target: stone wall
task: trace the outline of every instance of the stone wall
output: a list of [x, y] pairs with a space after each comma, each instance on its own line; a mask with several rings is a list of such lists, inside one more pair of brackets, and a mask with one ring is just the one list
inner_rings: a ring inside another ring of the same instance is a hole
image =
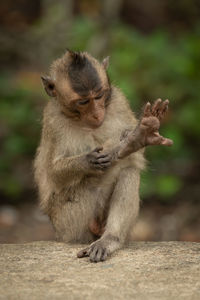
[[145, 300], [158, 299], [162, 300], [181, 299], [200, 299], [200, 244], [187, 242], [136, 242], [125, 248], [119, 251], [106, 261], [97, 264], [89, 262], [88, 258], [84, 258], [80, 259], [76, 258], [77, 251], [81, 249], [81, 245], [68, 245], [63, 243], [51, 242], [35, 242], [24, 244], [0, 244], [0, 299], [19, 300], [37, 299], [41, 300], [70, 299], [137, 299]]

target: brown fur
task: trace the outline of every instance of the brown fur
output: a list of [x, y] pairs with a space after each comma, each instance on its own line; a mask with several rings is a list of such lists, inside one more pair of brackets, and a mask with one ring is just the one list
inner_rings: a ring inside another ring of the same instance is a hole
[[[91, 99], [87, 108], [77, 106], [77, 110], [71, 106], [74, 101], [79, 101], [80, 95], [72, 89], [67, 72], [71, 54], [67, 52], [63, 57], [55, 61], [51, 67], [50, 78], [43, 80], [48, 92], [54, 97], [47, 105], [44, 111], [42, 135], [40, 144], [38, 148], [34, 166], [35, 170], [35, 179], [39, 189], [40, 203], [42, 210], [48, 214], [54, 226], [57, 238], [66, 242], [91, 242], [95, 240], [95, 236], [89, 228], [96, 227], [95, 223], [91, 225], [96, 220], [104, 225], [102, 237], [88, 248], [83, 250], [78, 256], [90, 256], [91, 261], [98, 261], [106, 259], [107, 255], [120, 247], [126, 240], [135, 222], [139, 208], [139, 194], [140, 172], [144, 167], [145, 163], [142, 150], [135, 149], [135, 153], [124, 155], [122, 159], [118, 159], [108, 168], [101, 170], [95, 170], [90, 167], [87, 162], [88, 153], [92, 152], [96, 147], [103, 146], [103, 150], [108, 152], [119, 147], [121, 134], [127, 130], [133, 132], [138, 123], [125, 98], [118, 88], [110, 86], [104, 66], [88, 54], [85, 54], [97, 71], [103, 89], [109, 91], [110, 95], [95, 102], [95, 91], [90, 91], [89, 95]], [[100, 109], [103, 114], [101, 126], [94, 126], [86, 121], [88, 117], [94, 121], [93, 114], [98, 114]], [[49, 83], [53, 84], [53, 92], [48, 88]], [[84, 114], [89, 115], [84, 119]], [[98, 226], [94, 230], [99, 231]], [[82, 95], [81, 100], [86, 98]], [[91, 108], [90, 104], [96, 106]]]
[[[98, 199], [97, 190], [101, 196], [101, 189], [109, 197], [113, 187], [121, 170], [133, 168], [132, 170], [136, 177], [139, 177], [139, 172], [144, 166], [144, 159], [141, 152], [137, 152], [128, 157], [101, 175], [89, 176], [80, 164], [81, 156], [91, 151], [96, 147], [107, 143], [109, 148], [116, 146], [119, 142], [121, 134], [125, 129], [130, 128], [135, 129], [137, 122], [127, 103], [125, 98], [117, 88], [113, 87], [111, 102], [107, 109], [105, 119], [101, 127], [94, 130], [86, 127], [80, 127], [78, 122], [67, 118], [61, 112], [59, 104], [53, 99], [49, 102], [44, 111], [43, 126], [41, 143], [38, 149], [35, 164], [35, 178], [39, 188], [41, 208], [50, 215], [51, 220], [55, 218], [51, 215], [57, 210], [56, 206], [62, 203], [60, 208], [73, 205], [73, 203], [80, 203], [80, 207], [78, 214], [76, 215], [77, 221], [81, 219], [81, 215], [86, 214], [88, 219], [87, 226], [89, 221], [90, 209], [93, 216], [95, 206], [104, 206], [108, 199]], [[82, 199], [86, 190], [86, 195], [91, 193], [92, 201], [89, 206], [85, 205], [81, 206], [84, 201], [90, 201]], [[56, 165], [60, 162], [61, 167], [60, 174], [56, 174]], [[76, 237], [70, 236], [64, 239], [67, 241], [76, 240]], [[75, 224], [69, 224], [72, 231], [76, 232]], [[61, 213], [58, 217], [57, 222], [61, 224], [62, 220]], [[63, 211], [63, 222], [67, 222], [67, 219]], [[135, 202], [133, 193], [130, 197], [132, 202]], [[70, 166], [73, 160], [74, 166]], [[138, 195], [138, 191], [134, 191]], [[85, 230], [81, 227], [80, 230]]]

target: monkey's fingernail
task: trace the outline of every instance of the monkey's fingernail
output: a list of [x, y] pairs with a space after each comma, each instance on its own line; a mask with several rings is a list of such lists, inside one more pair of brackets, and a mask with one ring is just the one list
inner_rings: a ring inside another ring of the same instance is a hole
[[173, 141], [170, 139], [164, 139], [161, 144], [167, 146], [172, 146], [173, 145]]
[[167, 99], [163, 102], [168, 105], [169, 104], [169, 100]]
[[160, 137], [160, 136], [159, 132], [154, 132], [154, 136]]
[[98, 153], [102, 151], [103, 149], [103, 147], [97, 147], [96, 150]]
[[174, 144], [173, 140], [169, 139], [168, 140], [168, 146], [172, 146]]

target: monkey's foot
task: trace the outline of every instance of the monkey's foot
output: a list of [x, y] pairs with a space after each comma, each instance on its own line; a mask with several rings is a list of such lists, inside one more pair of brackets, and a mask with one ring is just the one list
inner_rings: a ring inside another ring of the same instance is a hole
[[100, 243], [96, 244], [97, 243], [93, 243], [93, 244], [86, 248], [78, 252], [77, 257], [80, 258], [85, 257], [89, 257], [91, 262], [96, 262], [105, 261], [107, 258], [108, 254], [109, 254], [107, 249]]
[[93, 243], [88, 247], [78, 252], [77, 257], [80, 258], [85, 257], [89, 257], [91, 262], [95, 262], [95, 263], [103, 261], [105, 261], [112, 252], [121, 247], [120, 246], [118, 239], [109, 235], [109, 236], [102, 238]]
[[157, 99], [153, 105], [152, 105], [148, 102], [145, 106], [143, 114], [138, 126], [136, 130], [137, 130], [136, 135], [137, 133], [138, 138], [141, 139], [141, 143], [145, 146], [150, 145], [161, 145], [170, 146], [174, 143], [173, 142], [172, 140], [164, 137], [159, 134], [160, 121], [161, 121], [168, 110], [169, 100], [162, 101], [161, 99]]

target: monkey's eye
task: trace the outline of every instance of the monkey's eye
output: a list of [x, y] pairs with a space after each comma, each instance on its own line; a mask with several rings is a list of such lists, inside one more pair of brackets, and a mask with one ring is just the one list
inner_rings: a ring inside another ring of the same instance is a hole
[[79, 105], [84, 105], [88, 103], [89, 103], [89, 99], [84, 99], [86, 100], [80, 100], [76, 103]]
[[101, 94], [95, 97], [95, 100], [98, 100], [102, 98], [103, 94], [102, 92]]
[[52, 90], [54, 89], [54, 84], [51, 84], [51, 82], [48, 86], [49, 89]]

